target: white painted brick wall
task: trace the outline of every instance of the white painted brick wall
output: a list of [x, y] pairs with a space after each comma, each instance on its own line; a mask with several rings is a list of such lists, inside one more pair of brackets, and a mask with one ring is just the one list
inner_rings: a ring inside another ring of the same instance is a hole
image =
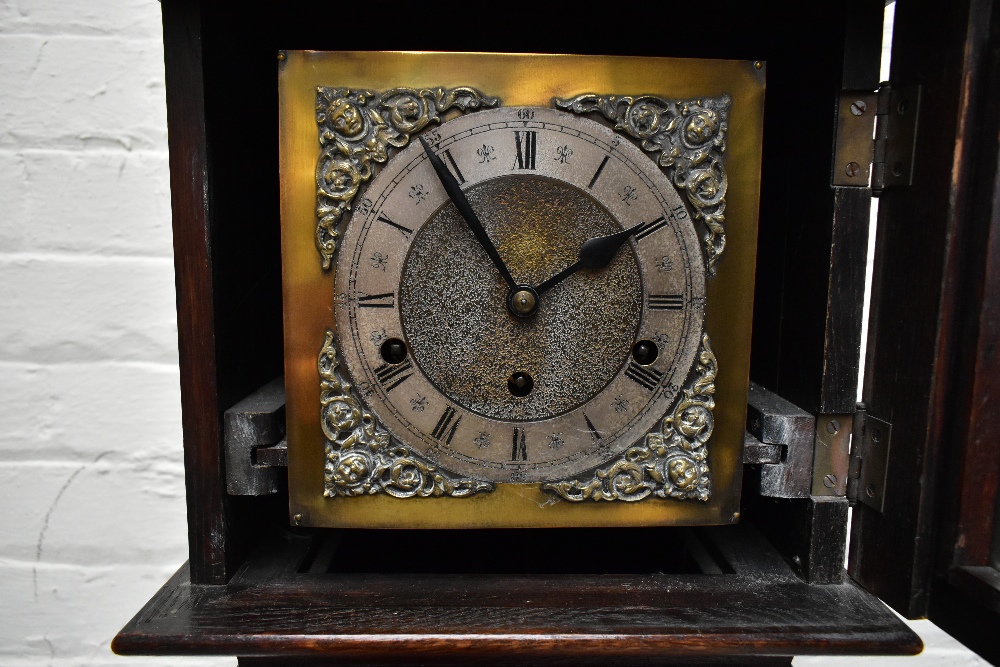
[[187, 557], [161, 33], [158, 3], [153, 0], [92, 0], [76, 3], [51, 0], [0, 1], [0, 270], [0, 536], [0, 666], [235, 665], [234, 658], [122, 658], [110, 654], [109, 641]]
[[[109, 640], [187, 557], [171, 243], [161, 31], [156, 0], [0, 0], [0, 262], [0, 536], [0, 666], [13, 667], [235, 665], [233, 658], [122, 658], [110, 654]], [[926, 622], [916, 624], [932, 644], [924, 657], [900, 665], [984, 665]], [[886, 659], [796, 659], [796, 666], [885, 665]]]

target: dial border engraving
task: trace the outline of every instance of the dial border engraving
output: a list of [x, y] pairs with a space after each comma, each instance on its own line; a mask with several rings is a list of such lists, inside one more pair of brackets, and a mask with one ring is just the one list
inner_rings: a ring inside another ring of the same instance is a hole
[[659, 153], [658, 164], [679, 190], [685, 192], [695, 212], [695, 218], [702, 221], [706, 227], [705, 247], [708, 276], [714, 275], [716, 264], [724, 251], [726, 239], [724, 225], [728, 180], [722, 158], [725, 151], [731, 98], [727, 95], [686, 100], [670, 100], [653, 96], [625, 96], [609, 94], [586, 93], [570, 98], [553, 100], [553, 107], [581, 115], [598, 112], [614, 123], [614, 129], [639, 141], [640, 146], [649, 153]]
[[399, 498], [439, 496], [464, 497], [494, 490], [495, 486], [488, 482], [456, 476], [441, 470], [431, 463], [416, 455], [406, 446], [392, 441], [388, 432], [381, 428], [373, 416], [363, 410], [363, 404], [352, 391], [352, 385], [340, 374], [338, 353], [334, 344], [334, 332], [327, 330], [324, 344], [318, 356], [317, 365], [320, 377], [320, 421], [325, 438], [324, 497], [354, 496], [384, 493]]

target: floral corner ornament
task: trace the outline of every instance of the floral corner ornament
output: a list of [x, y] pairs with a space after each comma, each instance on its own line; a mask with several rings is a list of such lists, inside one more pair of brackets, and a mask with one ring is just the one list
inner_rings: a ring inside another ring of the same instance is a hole
[[554, 100], [554, 107], [580, 114], [598, 112], [614, 123], [614, 128], [638, 140], [643, 149], [651, 153], [659, 153], [658, 163], [679, 190], [685, 194], [695, 213], [695, 219], [703, 221], [707, 230], [705, 245], [708, 273], [714, 274], [715, 266], [725, 247], [725, 199], [728, 183], [722, 159], [724, 153], [731, 99], [727, 96], [682, 101], [668, 100], [652, 96], [619, 96], [588, 93], [571, 98]]
[[439, 496], [463, 497], [495, 489], [492, 484], [478, 480], [453, 477], [439, 470], [404, 446], [393, 444], [389, 434], [379, 428], [374, 418], [363, 410], [361, 404], [353, 394], [351, 384], [341, 376], [333, 332], [327, 330], [325, 342], [318, 356], [320, 383], [321, 426], [325, 436], [324, 497], [369, 495], [383, 493], [399, 498]]
[[387, 162], [389, 147], [402, 148], [408, 143], [411, 135], [440, 120], [440, 113], [454, 107], [464, 111], [499, 106], [500, 100], [469, 87], [422, 89], [398, 88], [383, 92], [342, 88], [317, 87], [316, 92], [316, 114], [321, 150], [316, 169], [317, 199], [315, 240], [324, 271], [331, 268], [339, 234], [336, 228], [347, 211], [351, 210], [353, 201], [361, 185], [372, 177], [374, 164]]
[[544, 484], [543, 489], [551, 491], [568, 501], [601, 500], [637, 501], [651, 496], [664, 498], [708, 500], [711, 494], [711, 481], [707, 458], [707, 443], [714, 429], [714, 398], [717, 361], [710, 347], [708, 334], [703, 334], [696, 375], [670, 413], [663, 419], [660, 431], [646, 435], [643, 444], [631, 447], [609, 467], [597, 469], [589, 479], [570, 479]]

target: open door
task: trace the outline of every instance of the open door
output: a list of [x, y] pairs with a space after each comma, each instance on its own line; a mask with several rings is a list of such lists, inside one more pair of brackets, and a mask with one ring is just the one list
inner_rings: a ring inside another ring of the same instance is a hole
[[[998, 133], [1000, 129], [1000, 4], [990, 0], [965, 0], [954, 3], [897, 3], [890, 78], [894, 89], [919, 90], [919, 103], [886, 109], [889, 118], [918, 114], [912, 150], [912, 183], [886, 188], [880, 200], [864, 393], [867, 415], [863, 467], [884, 458], [886, 474], [862, 479], [852, 528], [849, 572], [855, 579], [902, 614], [914, 618], [926, 616], [987, 659], [1000, 662], [1000, 562], [997, 483], [1000, 471], [1000, 182], [998, 178]], [[885, 170], [906, 181], [908, 146], [889, 150], [903, 159], [886, 161]]]

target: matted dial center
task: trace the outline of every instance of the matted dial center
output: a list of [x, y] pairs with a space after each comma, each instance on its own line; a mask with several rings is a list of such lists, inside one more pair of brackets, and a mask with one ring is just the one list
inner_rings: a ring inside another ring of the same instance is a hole
[[[581, 406], [605, 387], [628, 360], [640, 321], [642, 286], [637, 258], [629, 246], [623, 247], [607, 267], [594, 271], [579, 271], [539, 298], [510, 291], [454, 205], [449, 202], [431, 218], [414, 239], [404, 267], [400, 291], [400, 308], [404, 332], [414, 360], [434, 385], [454, 403], [486, 417], [504, 420], [541, 420]], [[469, 188], [465, 193], [518, 285], [538, 285], [577, 260], [582, 243], [590, 238], [616, 232], [623, 229], [602, 206], [585, 193], [567, 184], [539, 177], [520, 176], [493, 179]], [[507, 383], [515, 371], [529, 374], [534, 388], [523, 397], [512, 394]], [[510, 311], [522, 307], [530, 317], [519, 317]]]

